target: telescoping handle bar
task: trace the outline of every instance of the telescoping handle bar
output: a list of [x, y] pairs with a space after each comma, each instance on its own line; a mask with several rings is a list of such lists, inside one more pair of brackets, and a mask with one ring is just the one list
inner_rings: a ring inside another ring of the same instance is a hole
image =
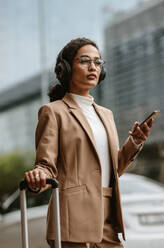
[[[45, 183], [51, 185], [52, 189], [52, 194], [54, 205], [54, 207], [53, 207], [55, 219], [54, 218], [55, 228], [55, 248], [61, 248], [61, 240], [60, 223], [60, 219], [59, 200], [59, 196], [58, 183], [56, 179], [54, 178], [47, 178]], [[26, 195], [26, 191], [24, 190], [28, 189], [28, 185], [26, 181], [27, 180], [22, 180], [19, 185], [20, 193], [20, 199], [21, 217], [21, 224], [22, 242], [22, 248], [29, 248], [28, 230], [27, 217], [27, 210]]]
[[[47, 178], [46, 180], [46, 184], [52, 185], [51, 186], [53, 189], [58, 188], [58, 181], [54, 178]], [[19, 185], [20, 190], [24, 190], [28, 188], [28, 184], [27, 184], [26, 180], [22, 180]]]

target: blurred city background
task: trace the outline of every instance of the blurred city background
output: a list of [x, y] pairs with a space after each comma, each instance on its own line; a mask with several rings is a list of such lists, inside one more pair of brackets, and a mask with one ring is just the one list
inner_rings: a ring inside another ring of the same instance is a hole
[[[164, 110], [164, 0], [128, 0], [124, 1], [118, 0], [57, 0], [15, 0], [0, 0], [0, 128], [0, 240], [1, 248], [21, 247], [20, 236], [19, 198], [18, 183], [24, 175], [24, 171], [32, 169], [35, 158], [35, 148], [34, 139], [39, 107], [48, 102], [47, 91], [57, 81], [53, 72], [57, 55], [64, 45], [72, 39], [79, 37], [86, 37], [95, 41], [98, 45], [105, 61], [105, 66], [107, 73], [105, 81], [95, 88], [92, 93], [97, 103], [111, 109], [114, 113], [121, 145], [128, 136], [128, 132], [132, 127], [134, 121], [141, 121], [154, 110], [158, 109], [162, 112], [155, 122], [150, 135], [137, 159], [128, 170], [129, 174], [136, 174], [155, 180], [154, 185], [161, 188], [161, 192], [154, 190], [156, 205], [153, 197], [142, 206], [137, 214], [141, 218], [137, 221], [145, 227], [140, 229], [132, 219], [132, 225], [139, 236], [135, 238], [127, 223], [127, 242], [124, 247], [140, 247], [164, 247], [164, 221], [164, 210], [160, 209], [154, 213], [144, 212], [145, 208], [164, 206], [164, 138], [163, 134], [164, 126], [163, 116]], [[33, 243], [30, 247], [47, 247], [45, 241], [45, 214], [50, 192], [46, 192], [36, 197], [28, 196], [28, 203], [30, 215], [30, 232]], [[125, 200], [125, 207], [128, 206], [133, 203]], [[125, 220], [129, 213], [125, 209]], [[130, 242], [128, 246], [128, 237]]]

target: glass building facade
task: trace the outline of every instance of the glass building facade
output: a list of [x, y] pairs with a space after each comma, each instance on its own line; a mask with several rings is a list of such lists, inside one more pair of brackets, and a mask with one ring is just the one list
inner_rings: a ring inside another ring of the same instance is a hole
[[164, 1], [156, 1], [156, 4], [145, 6], [143, 8], [135, 10], [131, 13], [128, 13], [122, 17], [115, 19], [111, 25], [107, 27], [105, 32], [107, 71], [108, 77], [103, 87], [104, 97], [102, 103], [113, 110], [119, 132], [119, 135], [122, 142], [128, 134], [134, 121], [141, 121], [155, 109], [161, 109], [161, 116], [155, 124], [156, 131], [153, 131], [151, 136], [148, 141], [148, 142], [152, 143], [163, 139], [161, 134], [164, 128], [162, 117], [164, 110], [164, 27], [164, 21], [163, 17], [164, 9]]
[[28, 79], [21, 83], [19, 83], [11, 88], [1, 92], [0, 95], [0, 128], [1, 132], [0, 147], [0, 154], [6, 153], [17, 149], [24, 151], [34, 151], [35, 149], [34, 145], [35, 137], [35, 130], [37, 123], [38, 110], [42, 104], [41, 91], [41, 75], [37, 75], [29, 79]]

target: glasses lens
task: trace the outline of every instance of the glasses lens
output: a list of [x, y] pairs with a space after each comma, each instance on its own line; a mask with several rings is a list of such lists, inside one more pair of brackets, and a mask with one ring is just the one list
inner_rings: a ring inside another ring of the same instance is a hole
[[86, 56], [87, 57], [84, 56], [79, 58], [80, 63], [85, 64], [86, 62], [86, 64], [91, 62], [91, 59], [90, 58]]
[[94, 63], [96, 67], [101, 68], [102, 68], [102, 66], [104, 62], [102, 59], [97, 59], [93, 61], [95, 62]]
[[82, 56], [79, 58], [79, 62], [85, 66], [89, 67], [90, 66], [92, 61], [93, 61], [94, 64], [97, 69], [101, 69], [104, 63], [105, 62], [101, 59], [99, 58], [93, 59], [95, 60], [91, 60], [91, 58], [87, 56]]

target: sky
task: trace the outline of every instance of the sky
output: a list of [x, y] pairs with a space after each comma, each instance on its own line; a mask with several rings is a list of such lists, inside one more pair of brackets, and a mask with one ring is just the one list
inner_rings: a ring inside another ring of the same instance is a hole
[[[0, 91], [10, 87], [15, 84], [40, 72], [42, 66], [48, 68], [53, 68], [57, 54], [64, 45], [72, 39], [79, 37], [87, 37], [96, 41], [101, 50], [103, 50], [103, 44], [104, 28], [108, 23], [113, 13], [120, 10], [127, 10], [134, 7], [140, 0], [128, 0], [124, 1], [120, 0], [41, 0], [18, 0], [14, 1], [10, 0], [0, 0], [0, 81]], [[39, 15], [41, 6], [43, 11], [43, 16]]]

